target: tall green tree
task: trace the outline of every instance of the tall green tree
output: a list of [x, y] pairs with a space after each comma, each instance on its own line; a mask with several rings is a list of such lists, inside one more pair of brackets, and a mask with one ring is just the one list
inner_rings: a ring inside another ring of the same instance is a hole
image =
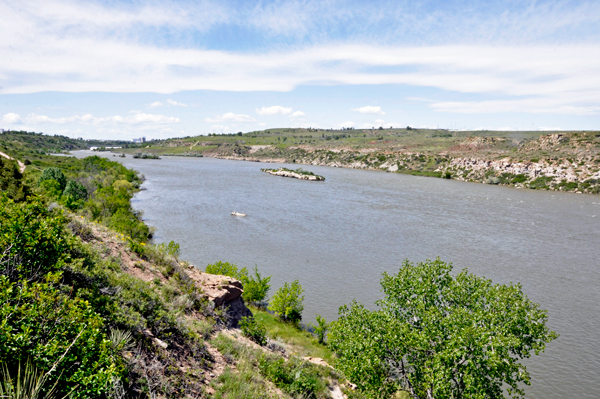
[[272, 298], [268, 307], [268, 309], [272, 311], [283, 320], [295, 323], [299, 322], [302, 318], [304, 296], [302, 295], [304, 290], [297, 279], [290, 284], [284, 282], [284, 286], [279, 289]]
[[543, 351], [546, 344], [559, 336], [546, 326], [547, 312], [526, 297], [520, 285], [494, 285], [490, 280], [462, 271], [455, 276], [451, 275], [452, 265], [438, 259], [415, 264], [405, 261], [396, 275], [384, 274], [381, 283], [386, 298], [378, 302], [379, 310], [371, 311], [356, 302], [340, 308], [340, 318], [330, 326], [329, 345], [340, 356], [337, 366], [361, 389], [374, 397], [382, 397], [401, 389], [407, 391], [414, 398], [503, 398], [505, 391], [512, 397], [524, 397], [521, 384], [530, 384], [530, 377], [521, 360]]

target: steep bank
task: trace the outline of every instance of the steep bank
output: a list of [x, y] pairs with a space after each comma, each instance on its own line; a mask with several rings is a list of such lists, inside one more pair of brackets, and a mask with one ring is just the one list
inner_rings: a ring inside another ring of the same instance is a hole
[[346, 146], [323, 149], [307, 145], [294, 147], [223, 145], [205, 155], [217, 158], [262, 162], [280, 162], [374, 170], [439, 177], [481, 183], [507, 185], [522, 188], [541, 189], [594, 194], [600, 193], [600, 134], [595, 133], [548, 134], [535, 140], [519, 142], [505, 138], [483, 137], [469, 137], [453, 146], [438, 152], [373, 147], [357, 149]]

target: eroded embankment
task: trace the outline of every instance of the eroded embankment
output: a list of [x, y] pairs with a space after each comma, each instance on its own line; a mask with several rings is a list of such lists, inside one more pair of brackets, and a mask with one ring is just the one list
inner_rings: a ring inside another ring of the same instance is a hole
[[583, 193], [600, 193], [600, 156], [597, 136], [577, 140], [569, 135], [555, 134], [540, 137], [536, 140], [520, 143], [503, 138], [470, 137], [459, 145], [438, 153], [372, 148], [355, 149], [347, 147], [326, 149], [307, 146], [289, 147], [228, 145], [220, 147], [207, 155], [217, 158], [263, 162], [294, 163], [300, 164], [372, 170], [430, 176], [490, 184], [507, 185], [522, 188], [541, 189]]

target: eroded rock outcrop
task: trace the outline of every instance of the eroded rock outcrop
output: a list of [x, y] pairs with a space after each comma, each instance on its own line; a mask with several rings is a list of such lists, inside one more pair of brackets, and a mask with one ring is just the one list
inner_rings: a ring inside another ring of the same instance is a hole
[[228, 276], [209, 274], [201, 271], [190, 265], [186, 271], [189, 276], [215, 306], [224, 308], [226, 314], [229, 327], [236, 327], [243, 316], [252, 316], [251, 312], [246, 306], [242, 297], [243, 291], [243, 284], [238, 280]]

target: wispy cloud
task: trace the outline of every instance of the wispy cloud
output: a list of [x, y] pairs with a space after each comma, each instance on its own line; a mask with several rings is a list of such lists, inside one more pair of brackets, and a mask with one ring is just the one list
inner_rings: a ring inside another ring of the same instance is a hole
[[248, 115], [242, 114], [237, 114], [229, 112], [213, 118], [207, 117], [204, 121], [211, 123], [217, 123], [230, 121], [235, 122], [247, 123], [250, 122], [256, 122], [256, 120]]
[[383, 112], [380, 106], [362, 106], [364, 107], [354, 108], [351, 110], [354, 111], [364, 114], [374, 114], [385, 115], [385, 112]]
[[48, 116], [32, 113], [23, 118], [19, 115], [14, 113], [8, 113], [3, 116], [3, 122], [13, 124], [18, 124], [20, 123], [28, 125], [51, 124], [72, 124], [74, 123], [86, 125], [105, 125], [112, 124], [133, 125], [150, 124], [157, 125], [178, 123], [182, 121], [176, 117], [171, 117], [163, 115], [136, 112], [132, 115], [123, 117], [118, 115], [105, 117], [95, 117], [91, 114], [77, 115], [66, 117], [53, 118]]
[[256, 109], [256, 113], [260, 115], [266, 116], [275, 115], [288, 115], [292, 113], [292, 108], [290, 107], [285, 107], [277, 105], [273, 106], [257, 108]]
[[306, 116], [306, 114], [304, 112], [300, 111], [296, 111], [291, 114], [290, 113], [290, 117], [299, 117]]

